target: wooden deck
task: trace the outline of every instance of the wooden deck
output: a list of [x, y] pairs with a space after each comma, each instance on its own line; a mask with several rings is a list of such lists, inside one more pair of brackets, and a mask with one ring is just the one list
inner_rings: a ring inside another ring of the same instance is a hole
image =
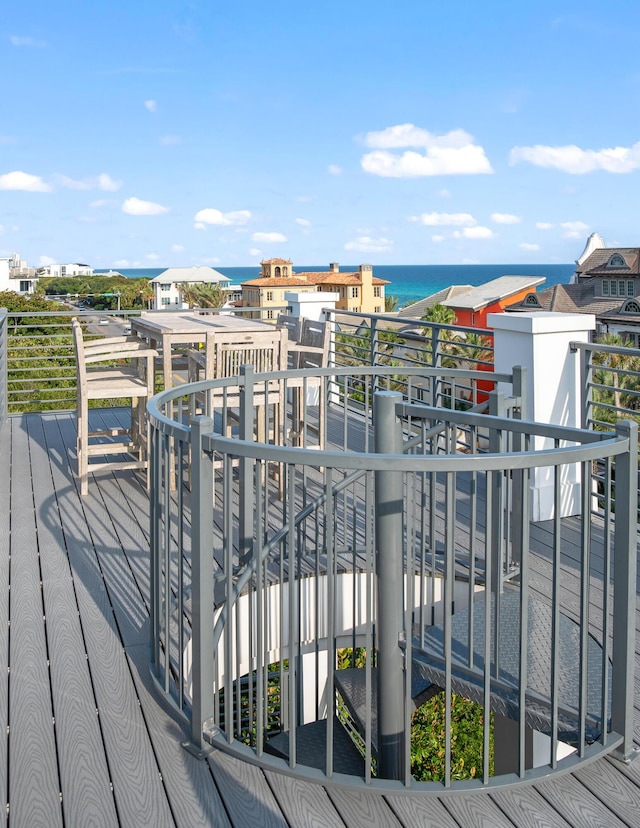
[[[0, 430], [0, 623], [5, 634], [0, 637], [0, 730], [3, 734], [0, 792], [10, 826], [191, 826], [204, 825], [263, 826], [431, 826], [441, 828], [576, 826], [640, 826], [640, 761], [625, 766], [612, 759], [601, 759], [574, 773], [502, 792], [432, 797], [372, 794], [325, 788], [246, 765], [217, 751], [201, 762], [180, 747], [187, 730], [157, 698], [148, 669], [149, 562], [148, 557], [148, 497], [135, 472], [103, 473], [90, 483], [89, 496], [80, 498], [75, 477], [75, 417], [71, 414], [32, 414], [10, 419]], [[640, 744], [640, 682], [637, 678], [636, 733]], [[114, 412], [93, 411], [94, 417], [114, 417]]]

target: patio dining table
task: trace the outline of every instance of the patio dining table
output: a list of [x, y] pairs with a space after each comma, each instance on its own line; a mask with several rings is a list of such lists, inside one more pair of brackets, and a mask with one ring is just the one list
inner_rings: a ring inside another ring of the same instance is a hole
[[173, 350], [176, 345], [193, 345], [205, 342], [207, 333], [218, 330], [249, 332], [256, 332], [274, 329], [271, 324], [259, 320], [246, 318], [227, 313], [204, 314], [187, 311], [184, 312], [151, 312], [131, 319], [131, 330], [139, 337], [150, 341], [151, 346], [162, 350], [163, 384], [164, 390], [173, 387], [173, 367], [172, 360]]

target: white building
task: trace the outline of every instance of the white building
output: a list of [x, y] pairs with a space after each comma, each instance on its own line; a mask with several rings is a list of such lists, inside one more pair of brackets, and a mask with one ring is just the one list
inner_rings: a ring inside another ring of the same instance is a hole
[[37, 269], [40, 276], [53, 277], [65, 277], [88, 276], [93, 275], [93, 268], [87, 264], [79, 263], [70, 263], [66, 264], [51, 264]]
[[5, 291], [10, 291], [24, 295], [30, 295], [34, 293], [37, 282], [36, 269], [28, 267], [26, 261], [20, 259], [19, 254], [15, 253], [10, 257], [4, 258], [0, 258], [0, 292]]
[[228, 289], [232, 280], [210, 266], [193, 266], [180, 268], [181, 267], [169, 268], [149, 281], [154, 289], [154, 309], [171, 308], [187, 308], [188, 304], [183, 299], [181, 287], [196, 284], [219, 284], [221, 288]]

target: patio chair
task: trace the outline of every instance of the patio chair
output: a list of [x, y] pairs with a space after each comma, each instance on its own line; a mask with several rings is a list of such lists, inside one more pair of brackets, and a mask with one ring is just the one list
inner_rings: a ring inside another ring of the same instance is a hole
[[[239, 376], [241, 367], [247, 364], [251, 365], [256, 373], [269, 373], [285, 369], [287, 364], [287, 350], [288, 340], [287, 331], [275, 329], [263, 332], [251, 332], [220, 330], [207, 334], [204, 350], [190, 350], [188, 356], [188, 382], [196, 382], [202, 379], [218, 379]], [[281, 381], [277, 380], [259, 384], [254, 391], [254, 402], [258, 410], [268, 406], [274, 406], [273, 425], [273, 440], [278, 443], [282, 436], [282, 412], [284, 408], [283, 386]], [[196, 401], [208, 415], [213, 416], [214, 409], [223, 407], [223, 427], [230, 431], [230, 421], [237, 418], [235, 411], [239, 406], [239, 392], [235, 387], [227, 390], [211, 390], [197, 397]], [[265, 440], [265, 430], [262, 424], [269, 421], [269, 415], [262, 417], [257, 411], [258, 440]]]
[[[133, 337], [101, 338], [84, 342], [81, 324], [74, 317], [72, 321], [77, 375], [77, 470], [82, 496], [88, 493], [88, 471], [107, 469], [148, 469], [147, 456], [146, 400], [154, 394], [154, 362], [157, 352]], [[131, 428], [106, 428], [96, 431], [89, 431], [89, 403], [93, 400], [128, 400], [131, 404]], [[104, 459], [90, 463], [92, 457], [107, 458], [123, 454], [135, 455], [127, 459]]]
[[[290, 436], [295, 445], [307, 444], [304, 437], [308, 424], [308, 405], [318, 405], [318, 447], [322, 449], [325, 443], [324, 434], [325, 383], [322, 377], [311, 375], [306, 377], [287, 380], [287, 389], [293, 389], [292, 404], [292, 425]], [[328, 366], [330, 338], [330, 327], [328, 323], [305, 318], [302, 322], [299, 342], [289, 343], [288, 356], [288, 366], [290, 370], [303, 369], [324, 368]]]

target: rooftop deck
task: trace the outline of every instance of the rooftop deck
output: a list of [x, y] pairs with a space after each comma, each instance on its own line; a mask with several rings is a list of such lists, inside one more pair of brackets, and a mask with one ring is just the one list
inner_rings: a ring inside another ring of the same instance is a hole
[[[101, 475], [91, 482], [88, 497], [80, 498], [73, 470], [75, 459], [75, 415], [62, 413], [12, 416], [0, 431], [0, 577], [0, 621], [7, 634], [0, 639], [0, 656], [8, 668], [0, 670], [0, 726], [6, 737], [0, 786], [9, 825], [160, 825], [431, 826], [637, 826], [640, 797], [640, 763], [625, 765], [606, 757], [576, 771], [525, 786], [469, 794], [451, 791], [439, 797], [347, 791], [312, 784], [245, 764], [217, 750], [201, 761], [180, 747], [189, 731], [155, 692], [148, 668], [149, 615], [149, 500], [140, 479], [132, 472]], [[636, 678], [635, 743], [640, 744], [640, 686]], [[543, 585], [546, 563], [541, 540], [537, 570]], [[124, 416], [115, 411], [94, 410], [96, 419]], [[570, 566], [563, 577], [572, 578]]]

